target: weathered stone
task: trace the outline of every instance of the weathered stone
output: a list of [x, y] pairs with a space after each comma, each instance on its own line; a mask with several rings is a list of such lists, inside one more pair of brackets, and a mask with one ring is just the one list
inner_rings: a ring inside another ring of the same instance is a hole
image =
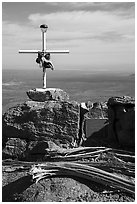
[[[121, 97], [113, 97], [108, 100], [108, 111], [109, 129], [111, 134], [113, 133], [113, 136], [115, 136], [117, 142], [121, 147], [125, 147], [132, 148], [134, 149], [135, 145], [135, 102], [134, 98], [128, 96], [125, 96]], [[110, 138], [112, 136], [110, 135], [109, 135]]]
[[113, 97], [109, 98], [108, 103], [109, 106], [118, 105], [125, 105], [126, 103], [126, 105], [130, 104], [131, 105], [135, 105], [135, 99], [132, 97], [128, 96], [124, 96], [122, 97]]
[[41, 141], [45, 140], [46, 141], [52, 141], [61, 146], [69, 147], [73, 147], [77, 145], [78, 134], [79, 126], [79, 104], [76, 102], [60, 102], [54, 101], [40, 102], [28, 101], [18, 105], [9, 109], [3, 116], [3, 141], [6, 138], [17, 138], [24, 139], [27, 141], [37, 140]]
[[19, 138], [9, 138], [8, 141], [7, 141], [5, 146], [2, 151], [2, 155], [3, 159], [11, 158], [14, 159], [23, 159], [25, 158], [25, 154], [27, 146], [27, 142], [26, 141]]
[[42, 102], [51, 100], [60, 101], [69, 101], [69, 97], [67, 93], [64, 91], [60, 89], [54, 88], [48, 88], [44, 89], [40, 88], [42, 89], [32, 89], [28, 91], [27, 92], [28, 97], [32, 100], [35, 101]]

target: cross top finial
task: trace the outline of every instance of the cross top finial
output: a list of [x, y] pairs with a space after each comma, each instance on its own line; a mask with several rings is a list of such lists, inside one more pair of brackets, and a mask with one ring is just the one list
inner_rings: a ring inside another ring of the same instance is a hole
[[44, 24], [40, 25], [40, 27], [42, 32], [46, 32], [48, 28], [49, 27], [45, 24]]

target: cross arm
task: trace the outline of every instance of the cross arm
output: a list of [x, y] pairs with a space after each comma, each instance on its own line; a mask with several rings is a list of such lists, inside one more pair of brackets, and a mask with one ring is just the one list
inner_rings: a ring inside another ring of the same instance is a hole
[[30, 53], [31, 54], [40, 52], [41, 53], [45, 53], [58, 54], [65, 54], [69, 53], [69, 50], [48, 50], [44, 51], [38, 50], [19, 50], [19, 53], [29, 54]]

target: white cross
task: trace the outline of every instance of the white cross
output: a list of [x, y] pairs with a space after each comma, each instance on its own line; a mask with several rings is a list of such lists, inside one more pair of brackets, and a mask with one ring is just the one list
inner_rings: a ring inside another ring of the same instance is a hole
[[[35, 53], [39, 53], [43, 54], [43, 55], [47, 53], [58, 54], [65, 54], [69, 53], [69, 50], [47, 50], [46, 47], [46, 33], [48, 26], [44, 24], [40, 26], [42, 33], [42, 50], [19, 50], [19, 53], [23, 53], [27, 54], [31, 53], [29, 54]], [[43, 67], [43, 87], [45, 90], [46, 86], [46, 68]]]

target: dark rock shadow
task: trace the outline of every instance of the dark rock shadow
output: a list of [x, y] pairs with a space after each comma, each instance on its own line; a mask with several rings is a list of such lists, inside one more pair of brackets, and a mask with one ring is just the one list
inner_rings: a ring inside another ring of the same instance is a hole
[[114, 148], [118, 148], [119, 145], [118, 144], [115, 139], [115, 138], [112, 137], [112, 138], [109, 137], [108, 130], [109, 125], [105, 125], [105, 126], [96, 132], [95, 132], [88, 137], [86, 141], [83, 142], [82, 146], [92, 147], [93, 146], [102, 146]]
[[15, 195], [19, 194], [23, 192], [25, 190], [31, 185], [33, 184], [32, 179], [31, 181], [31, 176], [25, 176], [7, 185], [2, 188], [2, 202], [11, 202], [15, 201], [13, 202], [17, 201], [15, 199]]

